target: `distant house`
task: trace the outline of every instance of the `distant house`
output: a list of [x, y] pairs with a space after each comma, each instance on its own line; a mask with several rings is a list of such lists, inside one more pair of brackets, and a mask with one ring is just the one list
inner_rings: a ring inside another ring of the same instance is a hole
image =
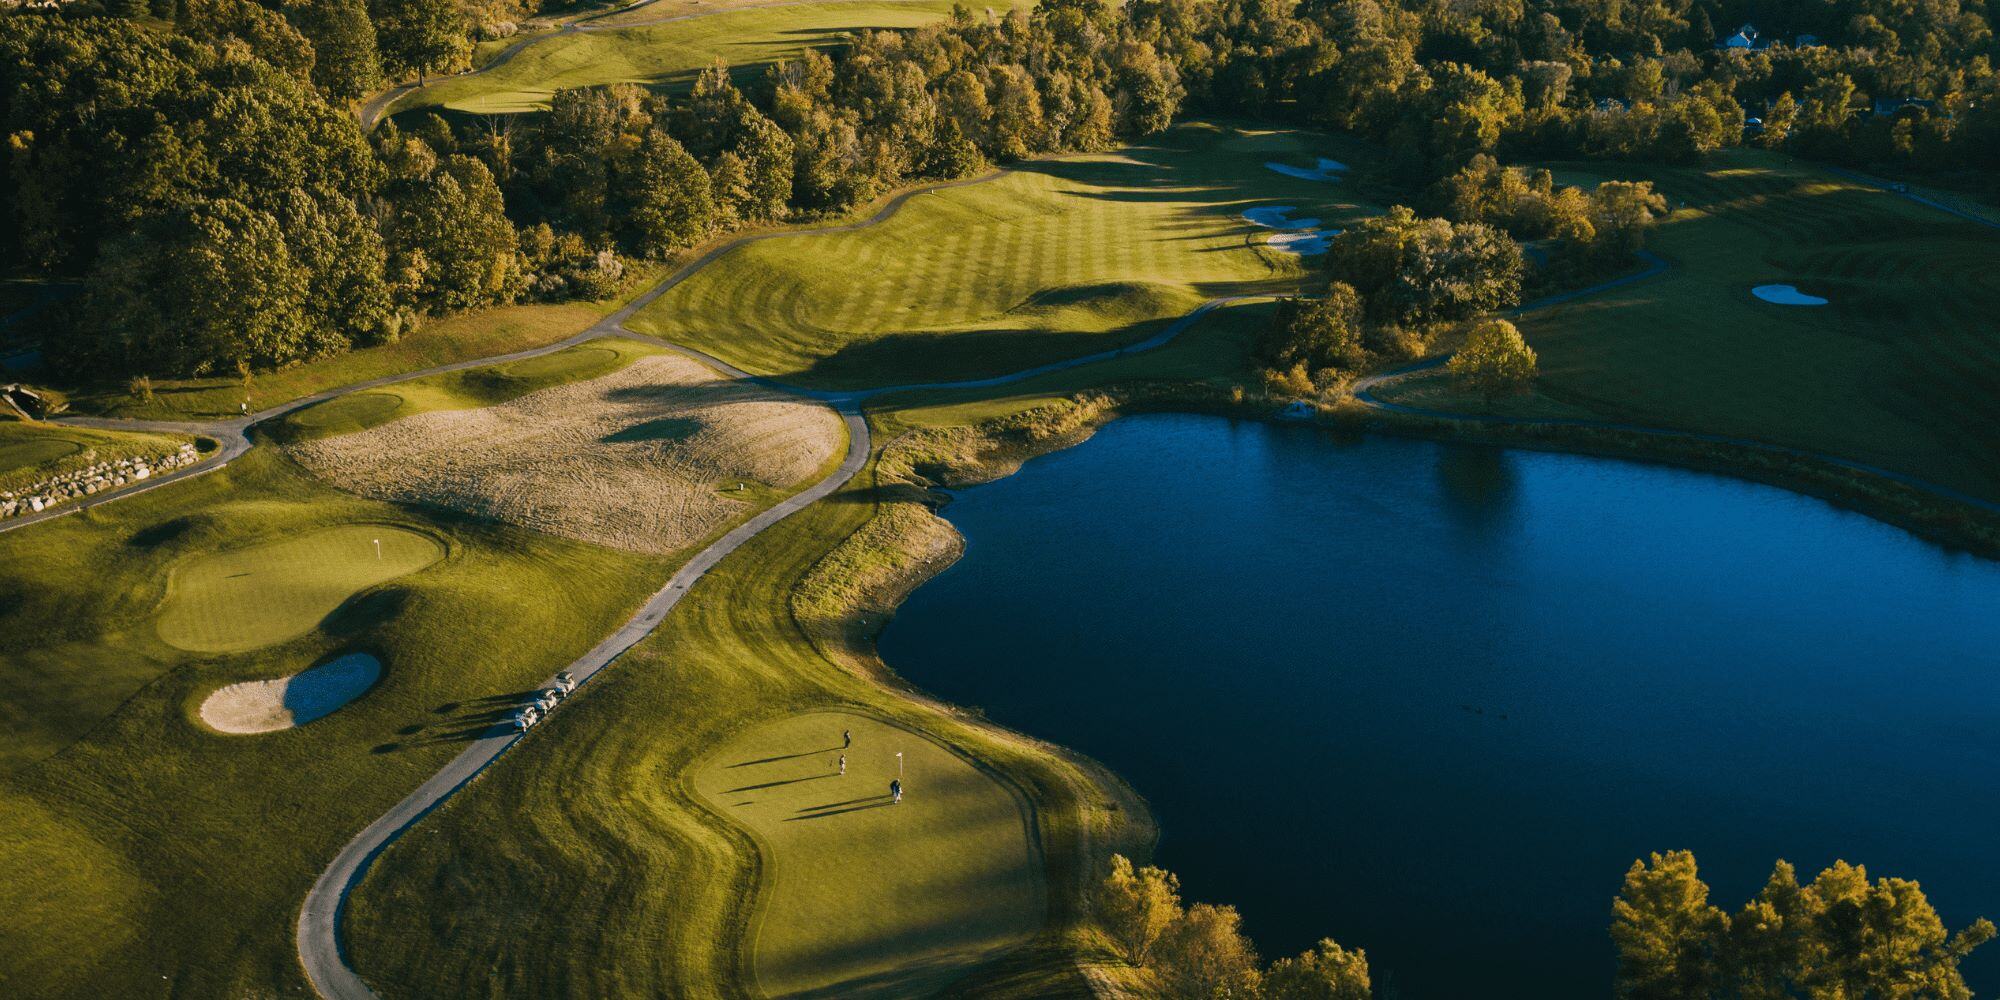
[[1933, 100], [1905, 97], [1901, 98], [1878, 98], [1873, 101], [1871, 114], [1875, 117], [1893, 117], [1906, 110], [1921, 111], [1928, 113], [1935, 111], [1938, 103]]
[[1746, 23], [1730, 35], [1718, 41], [1716, 48], [1726, 49], [1753, 50], [1760, 47], [1757, 42], [1759, 35], [1757, 29], [1753, 24]]
[[1595, 104], [1596, 111], [1610, 113], [1622, 113], [1630, 110], [1630, 104], [1626, 100], [1613, 97], [1598, 98]]

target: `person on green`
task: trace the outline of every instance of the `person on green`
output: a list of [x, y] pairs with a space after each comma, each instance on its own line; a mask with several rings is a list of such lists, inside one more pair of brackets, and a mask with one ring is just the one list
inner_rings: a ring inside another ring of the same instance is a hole
[[899, 804], [903, 793], [902, 784], [900, 779], [892, 779], [890, 786], [890, 791], [892, 798], [892, 804]]
[[838, 773], [844, 777], [847, 767], [847, 759], [844, 753], [838, 757]]
[[843, 741], [842, 750], [850, 748], [852, 742], [851, 731], [847, 730], [843, 730], [842, 737]]

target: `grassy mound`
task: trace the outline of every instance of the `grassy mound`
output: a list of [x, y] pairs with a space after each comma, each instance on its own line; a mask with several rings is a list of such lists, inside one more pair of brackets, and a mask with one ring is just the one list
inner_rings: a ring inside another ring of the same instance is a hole
[[[851, 713], [822, 712], [798, 715], [755, 727], [733, 738], [694, 771], [690, 781], [712, 808], [754, 833], [763, 855], [759, 913], [752, 955], [758, 985], [769, 995], [908, 996], [952, 981], [999, 950], [1024, 942], [1044, 920], [1043, 886], [1023, 803], [1002, 783], [931, 740], [902, 727]], [[904, 801], [893, 805], [887, 785], [899, 775], [897, 753], [902, 755]], [[841, 731], [852, 731], [855, 746], [841, 751]], [[845, 752], [848, 772], [839, 775], [836, 761]]]
[[[533, 42], [484, 72], [441, 80], [395, 102], [394, 113], [438, 107], [479, 114], [503, 114], [543, 110], [556, 90], [619, 83], [636, 83], [671, 87], [685, 84], [720, 57], [735, 67], [749, 68], [795, 55], [809, 48], [830, 46], [861, 30], [915, 27], [944, 19], [954, 5], [948, 0], [833, 0], [829, 2], [755, 7], [647, 24], [637, 23], [567, 32]], [[1004, 3], [995, 6], [1003, 12], [1013, 5]]]
[[[1591, 166], [1594, 172], [1652, 179], [1680, 210], [1657, 228], [1649, 243], [1675, 266], [1657, 278], [1529, 316], [1520, 325], [1542, 360], [1541, 388], [1553, 411], [1750, 438], [1843, 456], [1901, 471], [1990, 499], [2000, 499], [2000, 398], [1991, 373], [2000, 369], [2000, 269], [1995, 267], [1994, 231], [1774, 154], [1739, 149], [1703, 169]], [[1784, 308], [1761, 302], [1749, 290], [1768, 283], [1788, 283], [1831, 302], [1816, 308]]]
[[1204, 299], [1221, 294], [1291, 287], [1305, 274], [1299, 261], [1258, 247], [1263, 230], [1241, 219], [1243, 208], [1279, 199], [1332, 225], [1370, 211], [1344, 186], [1289, 178], [1264, 169], [1266, 159], [1332, 150], [1332, 140], [1297, 132], [1252, 132], [1185, 125], [1150, 145], [1097, 156], [1025, 163], [997, 179], [919, 196], [882, 224], [850, 232], [812, 233], [754, 243], [732, 251], [653, 302], [632, 321], [633, 328], [700, 347], [746, 369], [818, 386], [851, 387], [989, 376], [1142, 340]]
[[475, 409], [505, 403], [540, 390], [608, 375], [641, 358], [659, 353], [657, 349], [632, 340], [608, 339], [518, 361], [437, 375], [387, 388], [340, 396], [286, 415], [276, 426], [272, 435], [283, 443], [297, 443], [359, 432], [421, 413]]
[[197, 652], [230, 652], [254, 649], [298, 636], [310, 631], [357, 592], [427, 567], [445, 557], [445, 546], [428, 534], [388, 525], [355, 524], [321, 529], [304, 535], [202, 556], [174, 568], [157, 627], [161, 638], [175, 647]]
[[101, 462], [130, 457], [167, 455], [192, 438], [181, 435], [102, 431], [63, 426], [39, 421], [0, 420], [0, 491], [22, 489], [50, 477]]

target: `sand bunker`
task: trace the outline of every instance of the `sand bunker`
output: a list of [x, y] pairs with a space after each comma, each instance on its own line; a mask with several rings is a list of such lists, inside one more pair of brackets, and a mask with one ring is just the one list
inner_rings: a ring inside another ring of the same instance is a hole
[[843, 446], [841, 420], [824, 406], [744, 383], [718, 379], [705, 366], [676, 354], [643, 358], [608, 376], [539, 391], [506, 403], [481, 409], [417, 414], [369, 430], [294, 445], [290, 451], [304, 466], [345, 489], [377, 498], [445, 507], [565, 536], [635, 551], [663, 554], [683, 549], [740, 516], [749, 505], [720, 491], [742, 482], [786, 489], [808, 480]]
[[202, 721], [215, 730], [232, 734], [254, 734], [283, 730], [306, 724], [338, 710], [368, 690], [381, 675], [380, 661], [369, 654], [353, 653], [288, 677], [235, 684], [220, 688], [203, 701], [199, 711]]
[[1264, 206], [1246, 210], [1242, 215], [1245, 220], [1262, 227], [1280, 229], [1308, 229], [1317, 227], [1322, 220], [1312, 217], [1293, 219], [1289, 216], [1296, 206]]
[[1348, 167], [1339, 161], [1319, 157], [1314, 168], [1304, 168], [1268, 160], [1265, 165], [1268, 169], [1290, 177], [1315, 181], [1338, 181]]
[[1288, 232], [1275, 234], [1267, 239], [1266, 245], [1278, 251], [1304, 256], [1320, 255], [1328, 252], [1333, 238], [1339, 234], [1340, 230], [1314, 231]]
[[1823, 306], [1829, 303], [1828, 299], [1803, 293], [1790, 284], [1770, 284], [1758, 286], [1752, 289], [1752, 294], [1763, 301], [1775, 304], [1793, 306]]

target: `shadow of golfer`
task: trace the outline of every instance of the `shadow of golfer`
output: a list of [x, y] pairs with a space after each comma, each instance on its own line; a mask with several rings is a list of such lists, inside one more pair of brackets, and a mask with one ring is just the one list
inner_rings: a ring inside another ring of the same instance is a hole
[[786, 822], [791, 822], [824, 818], [852, 812], [893, 806], [894, 802], [888, 795], [876, 796], [876, 801], [840, 808], [829, 808], [807, 814], [787, 818]]
[[817, 774], [797, 778], [774, 781], [728, 789], [726, 793], [738, 793], [759, 790], [832, 777], [832, 774]]
[[826, 748], [739, 762], [727, 766], [731, 768], [737, 768], [800, 758], [843, 749], [839, 746], [831, 746]]

